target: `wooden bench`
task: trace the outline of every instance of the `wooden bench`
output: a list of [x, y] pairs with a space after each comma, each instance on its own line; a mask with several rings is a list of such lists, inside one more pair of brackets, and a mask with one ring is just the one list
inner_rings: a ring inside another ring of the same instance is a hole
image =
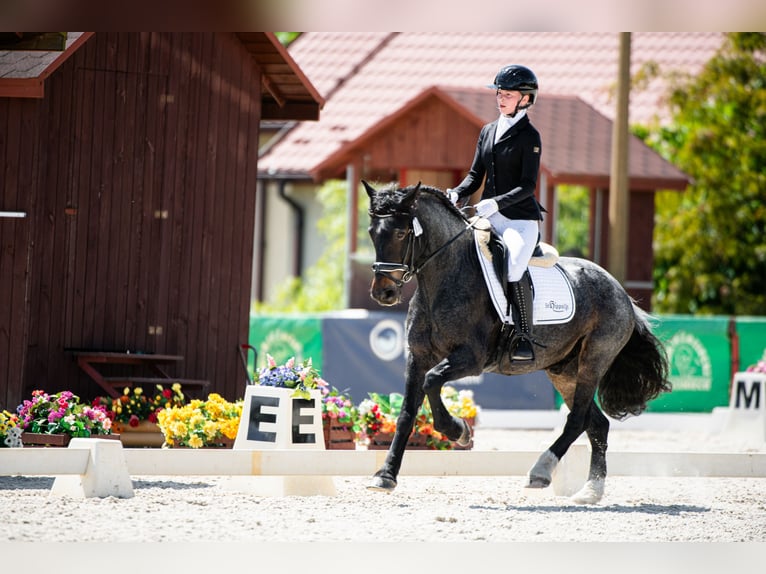
[[[183, 356], [161, 354], [102, 351], [72, 350], [72, 354], [76, 357], [78, 365], [101, 387], [113, 398], [121, 396], [124, 388], [139, 385], [160, 385], [164, 387], [170, 387], [176, 382], [180, 383], [185, 394], [195, 395], [202, 392], [209, 387], [210, 383], [206, 380], [175, 378], [169, 375], [165, 370], [165, 366], [177, 364], [183, 361]], [[112, 373], [108, 375], [100, 370], [111, 367], [134, 372], [125, 373], [118, 375]]]

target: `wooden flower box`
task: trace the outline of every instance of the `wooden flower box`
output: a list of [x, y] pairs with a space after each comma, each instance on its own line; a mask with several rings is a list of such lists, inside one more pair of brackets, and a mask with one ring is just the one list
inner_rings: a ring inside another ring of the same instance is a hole
[[112, 426], [113, 432], [119, 433], [121, 441], [124, 447], [162, 447], [164, 443], [164, 435], [158, 425], [147, 420], [141, 420], [137, 426], [133, 427], [126, 423], [115, 421]]
[[[371, 438], [368, 446], [368, 450], [388, 450], [394, 438], [394, 433], [382, 432], [376, 432]], [[411, 433], [406, 449], [411, 450], [426, 450], [429, 448], [426, 443], [427, 436], [419, 433]]]
[[[23, 432], [21, 436], [22, 444], [29, 447], [68, 447], [72, 437], [67, 434], [51, 434]], [[114, 440], [120, 440], [120, 434], [109, 434], [107, 435], [93, 435], [89, 438], [109, 439]]]
[[356, 450], [356, 435], [351, 425], [344, 423], [339, 423], [335, 420], [323, 419], [323, 427], [325, 446], [326, 450]]
[[[204, 449], [232, 449], [235, 441], [234, 439], [230, 439], [224, 436], [223, 436], [215, 440], [215, 442], [210, 444], [206, 444], [199, 448]], [[165, 446], [168, 448], [184, 449], [193, 448], [185, 445], [171, 445], [169, 444]]]

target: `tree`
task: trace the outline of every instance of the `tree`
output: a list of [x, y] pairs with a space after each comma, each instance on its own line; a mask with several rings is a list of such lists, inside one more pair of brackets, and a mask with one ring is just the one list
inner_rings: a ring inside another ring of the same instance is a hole
[[[346, 182], [342, 180], [329, 180], [318, 190], [317, 198], [323, 208], [323, 214], [317, 224], [317, 229], [326, 241], [326, 247], [316, 264], [306, 270], [304, 279], [293, 277], [286, 280], [279, 288], [272, 302], [254, 304], [253, 312], [266, 313], [319, 312], [344, 309], [344, 280], [346, 248], [347, 211]], [[367, 203], [365, 194], [364, 199], [359, 201], [359, 226], [357, 230], [358, 242], [360, 246], [369, 241], [365, 231], [368, 220], [366, 216]], [[358, 189], [360, 197], [364, 192]]]
[[644, 132], [647, 143], [690, 176], [693, 182], [684, 194], [658, 193], [655, 238], [655, 294], [652, 307], [658, 312], [716, 314], [766, 314], [766, 144], [766, 33], [734, 33], [727, 36], [723, 46], [697, 76], [673, 79], [669, 100], [673, 120], [669, 127]]

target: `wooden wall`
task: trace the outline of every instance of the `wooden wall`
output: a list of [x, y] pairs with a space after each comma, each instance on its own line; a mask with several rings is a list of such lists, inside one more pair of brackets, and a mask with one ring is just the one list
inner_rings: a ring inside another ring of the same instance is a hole
[[[27, 225], [32, 241], [29, 249], [26, 317], [17, 311], [12, 320], [14, 338], [26, 330], [24, 368], [0, 368], [0, 405], [10, 409], [37, 387], [53, 392], [68, 388], [90, 399], [102, 391], [78, 370], [66, 349], [89, 348], [170, 353], [186, 356], [174, 376], [209, 379], [213, 389], [231, 400], [245, 393], [237, 346], [247, 340], [248, 329], [261, 89], [258, 67], [233, 34], [97, 33], [46, 81], [44, 98], [27, 120], [37, 152], [19, 154], [19, 163], [32, 172], [30, 185], [18, 186], [16, 193], [37, 201], [27, 222], [14, 223], [14, 268], [20, 266], [18, 251], [25, 249], [23, 230]], [[9, 112], [0, 112], [2, 132], [19, 120]], [[21, 105], [13, 100], [0, 101], [0, 110]], [[7, 279], [1, 278], [0, 293], [8, 292]], [[10, 135], [1, 152], [11, 154]], [[0, 361], [3, 352], [3, 335], [0, 331]], [[5, 244], [7, 222], [0, 229]], [[17, 340], [11, 353], [21, 351]]]
[[35, 164], [34, 160], [38, 151], [37, 133], [38, 103], [32, 100], [10, 99], [0, 99], [0, 211], [27, 213], [25, 218], [0, 218], [0, 409], [14, 410], [23, 379], [25, 360], [25, 340], [28, 322], [27, 304], [28, 260], [31, 247], [32, 212], [35, 200], [33, 191], [37, 188]]

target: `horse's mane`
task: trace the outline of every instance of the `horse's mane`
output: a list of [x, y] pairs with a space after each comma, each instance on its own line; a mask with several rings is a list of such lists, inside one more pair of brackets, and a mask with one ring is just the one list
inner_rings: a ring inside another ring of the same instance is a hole
[[[399, 188], [395, 183], [381, 189], [375, 196], [371, 207], [371, 211], [377, 214], [384, 215], [388, 214], [393, 215], [402, 213], [400, 207], [402, 200], [418, 186], [412, 185], [403, 188]], [[426, 198], [426, 200], [432, 199], [440, 203], [449, 211], [464, 221], [467, 218], [461, 210], [451, 203], [444, 191], [438, 188], [420, 184], [420, 190], [421, 196], [419, 200]]]

